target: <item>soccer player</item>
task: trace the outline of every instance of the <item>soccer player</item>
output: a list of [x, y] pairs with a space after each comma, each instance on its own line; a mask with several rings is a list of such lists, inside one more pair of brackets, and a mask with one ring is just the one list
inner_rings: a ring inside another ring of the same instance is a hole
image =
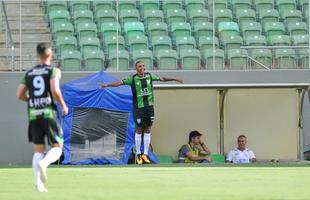
[[[52, 50], [50, 46], [43, 43], [37, 44], [37, 54], [39, 62], [38, 64], [28, 71], [26, 73], [17, 89], [17, 93], [16, 94], [17, 98], [28, 103], [28, 116], [29, 120], [28, 133], [29, 142], [33, 142], [34, 153], [32, 163], [34, 173], [36, 189], [40, 192], [47, 192], [45, 185], [47, 178], [46, 170], [49, 165], [59, 159], [62, 153], [62, 148], [63, 140], [61, 127], [57, 117], [57, 109], [55, 103], [55, 99], [60, 103], [63, 115], [68, 114], [68, 109], [63, 99], [59, 84], [61, 76], [61, 73], [59, 69], [50, 66], [52, 58]], [[45, 137], [47, 137], [48, 142], [52, 147], [44, 157], [45, 145]]]
[[[151, 73], [145, 72], [145, 66], [144, 62], [139, 60], [135, 62], [136, 74], [133, 75], [121, 81], [107, 84], [100, 84], [100, 88], [113, 87], [117, 87], [123, 85], [127, 85], [131, 86], [132, 93], [133, 99], [133, 104], [134, 118], [136, 125], [135, 141], [136, 153], [136, 164], [149, 164], [148, 152], [151, 140], [151, 127], [155, 119], [154, 115], [153, 100], [154, 102], [153, 85], [153, 81], [161, 81], [165, 82], [170, 81], [176, 81], [183, 84], [183, 80], [174, 78], [160, 77], [156, 75]], [[142, 154], [140, 149], [142, 140], [142, 132], [145, 134], [143, 139], [144, 145], [144, 151]]]

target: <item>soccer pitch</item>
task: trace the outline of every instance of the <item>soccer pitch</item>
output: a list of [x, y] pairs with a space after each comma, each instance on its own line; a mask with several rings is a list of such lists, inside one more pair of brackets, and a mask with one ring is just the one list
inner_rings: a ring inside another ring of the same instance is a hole
[[198, 166], [173, 166], [153, 166], [139, 167], [117, 166], [79, 167], [52, 167], [48, 169], [49, 181], [47, 185], [49, 193], [37, 193], [34, 188], [32, 170], [30, 167], [26, 168], [21, 167], [17, 168], [0, 168], [0, 200], [7, 200], [16, 199], [29, 200], [59, 199], [62, 200], [101, 200], [105, 199], [114, 200], [160, 200], [164, 199], [171, 200], [238, 200], [310, 200], [310, 169], [309, 165], [301, 166], [255, 166], [222, 166], [216, 167]]

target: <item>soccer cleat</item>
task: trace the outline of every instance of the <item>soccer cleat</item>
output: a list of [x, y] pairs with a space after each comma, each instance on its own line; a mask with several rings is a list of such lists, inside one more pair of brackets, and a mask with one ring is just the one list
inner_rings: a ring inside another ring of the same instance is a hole
[[148, 157], [147, 155], [143, 154], [141, 157], [144, 163], [146, 164], [150, 164], [151, 162]]
[[40, 173], [40, 178], [43, 183], [46, 184], [48, 179], [46, 171], [46, 166], [45, 168], [42, 162], [43, 161], [39, 161], [38, 166]]
[[137, 155], [136, 158], [136, 163], [139, 165], [143, 164], [142, 156], [141, 155]]

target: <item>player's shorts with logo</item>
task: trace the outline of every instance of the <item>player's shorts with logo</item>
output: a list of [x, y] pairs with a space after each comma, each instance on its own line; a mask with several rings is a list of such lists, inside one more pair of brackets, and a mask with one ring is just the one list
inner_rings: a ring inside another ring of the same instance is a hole
[[154, 107], [152, 106], [144, 106], [146, 107], [139, 108], [135, 108], [134, 111], [134, 118], [136, 125], [136, 127], [143, 128], [152, 126], [153, 123], [155, 119], [154, 112]]

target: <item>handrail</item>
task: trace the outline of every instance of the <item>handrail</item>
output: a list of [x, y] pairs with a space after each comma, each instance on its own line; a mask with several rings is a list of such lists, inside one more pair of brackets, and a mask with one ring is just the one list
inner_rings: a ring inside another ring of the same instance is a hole
[[8, 20], [6, 9], [5, 5], [4, 0], [2, 0], [1, 3], [4, 15], [4, 17], [6, 25], [6, 38], [9, 38], [9, 41], [6, 41], [6, 47], [10, 46], [11, 50], [11, 70], [14, 71], [14, 59], [15, 61], [14, 54], [14, 49], [15, 49], [12, 37], [12, 35], [10, 27]]

